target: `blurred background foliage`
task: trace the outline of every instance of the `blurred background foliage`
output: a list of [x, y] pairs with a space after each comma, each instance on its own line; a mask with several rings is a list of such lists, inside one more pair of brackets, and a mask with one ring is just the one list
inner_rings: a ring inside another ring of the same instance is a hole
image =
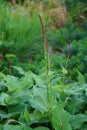
[[[62, 66], [66, 68], [68, 72], [67, 76], [69, 81], [73, 80], [77, 80], [77, 76], [78, 70], [87, 78], [87, 49], [86, 51], [87, 45], [87, 1], [85, 0], [31, 0], [4, 0], [6, 1], [1, 0], [0, 3], [0, 70], [6, 74], [9, 73], [9, 67], [14, 65], [21, 66], [27, 71], [27, 70], [31, 70], [37, 73], [40, 73], [40, 69], [45, 67], [44, 66], [44, 52], [43, 39], [41, 29], [40, 21], [38, 15], [40, 14], [42, 17], [45, 28], [47, 39], [49, 43], [49, 51], [52, 63], [51, 66], [52, 69], [60, 73], [61, 73], [61, 70]], [[68, 59], [67, 58], [69, 48], [70, 45], [70, 55]], [[72, 69], [73, 71], [70, 70]]]

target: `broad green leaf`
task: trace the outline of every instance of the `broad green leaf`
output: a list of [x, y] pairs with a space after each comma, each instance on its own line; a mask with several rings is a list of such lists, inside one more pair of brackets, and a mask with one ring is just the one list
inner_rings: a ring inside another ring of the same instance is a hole
[[85, 121], [86, 123], [87, 121], [87, 115], [79, 114], [77, 115], [72, 115], [71, 117], [71, 121], [70, 121], [73, 128], [75, 129], [79, 129]]
[[6, 102], [5, 101], [9, 96], [9, 95], [5, 93], [1, 93], [0, 96], [0, 105], [5, 106], [6, 106]]
[[53, 126], [55, 130], [71, 130], [71, 127], [69, 123], [70, 119], [70, 118], [69, 114], [65, 111], [62, 104], [57, 102], [56, 103], [56, 107], [52, 112], [52, 120]]
[[28, 72], [26, 72], [24, 77], [21, 78], [20, 81], [24, 87], [25, 88], [32, 88], [33, 86], [33, 84], [32, 75], [30, 71]]
[[4, 80], [5, 80], [7, 88], [9, 89], [7, 90], [11, 92], [16, 91], [22, 88], [22, 86], [20, 82], [19, 82], [17, 77], [12, 76], [8, 75], [9, 76], [6, 76]]
[[30, 114], [30, 118], [31, 124], [34, 123], [39, 123], [37, 122], [41, 123], [45, 123], [49, 121], [49, 116], [47, 112], [46, 113], [42, 113], [36, 110], [34, 112]]
[[3, 110], [4, 111], [0, 110], [0, 118], [1, 120], [9, 118], [13, 116], [13, 114], [8, 114]]
[[32, 128], [20, 125], [5, 125], [4, 127], [3, 125], [3, 130], [32, 130]]
[[20, 103], [18, 104], [17, 104], [9, 106], [8, 112], [11, 113], [15, 114], [16, 115], [19, 113], [23, 112], [25, 107], [25, 104], [23, 103], [18, 102]]
[[33, 130], [51, 130], [49, 128], [45, 127], [38, 127]]
[[35, 87], [33, 89], [33, 94], [31, 100], [30, 98], [30, 102], [31, 106], [37, 110], [38, 110], [43, 113], [48, 111], [47, 102], [47, 90], [45, 88], [41, 88]]
[[65, 93], [67, 97], [66, 96], [67, 101], [66, 99], [67, 102], [66, 106], [68, 109], [67, 108], [68, 112], [69, 112], [73, 115], [75, 113], [80, 112], [78, 111], [82, 110], [83, 104], [86, 104], [87, 102], [86, 98], [87, 98], [86, 94], [87, 88], [87, 84], [80, 85], [76, 84], [77, 85], [74, 84], [73, 83], [69, 89], [64, 91], [64, 93]]
[[22, 100], [22, 103], [27, 102], [25, 101], [29, 102], [31, 91], [32, 90], [26, 89], [24, 90], [17, 90], [19, 91], [12, 93], [14, 94], [10, 96], [6, 102], [8, 102], [6, 103], [12, 105], [16, 104], [20, 104]]
[[46, 86], [44, 80], [40, 79], [42, 78], [40, 77], [39, 76], [32, 73], [31, 72], [32, 76], [32, 77], [36, 85], [40, 87], [46, 88]]

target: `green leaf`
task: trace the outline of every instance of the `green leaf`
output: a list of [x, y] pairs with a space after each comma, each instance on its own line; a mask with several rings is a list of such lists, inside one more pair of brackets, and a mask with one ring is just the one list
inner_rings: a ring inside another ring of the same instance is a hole
[[30, 102], [31, 106], [37, 110], [38, 110], [43, 113], [48, 111], [47, 102], [47, 90], [43, 88], [34, 87], [33, 90], [33, 94], [31, 100], [30, 98]]
[[86, 82], [84, 77], [78, 70], [78, 80], [80, 84], [85, 84]]
[[[9, 97], [7, 101], [6, 99], [7, 103], [8, 104], [12, 105], [19, 104], [21, 103], [21, 104], [25, 102], [28, 101], [29, 102], [31, 91], [28, 89], [24, 89], [26, 90], [17, 90], [19, 91], [12, 93], [14, 94], [10, 96], [10, 99]], [[21, 102], [22, 100], [22, 103]]]
[[15, 58], [17, 56], [13, 54], [6, 54], [5, 57], [9, 59], [10, 58]]
[[27, 109], [28, 108], [25, 108], [24, 115], [25, 121], [26, 119], [26, 124], [29, 125], [30, 121], [30, 115]]
[[37, 122], [41, 123], [45, 123], [49, 121], [49, 115], [46, 111], [46, 113], [42, 113], [36, 110], [34, 112], [30, 114], [30, 118], [31, 124], [34, 123], [39, 123]]
[[13, 92], [13, 91], [17, 91], [17, 89], [21, 89], [21, 87], [22, 87], [20, 82], [19, 81], [17, 77], [12, 76], [8, 75], [9, 76], [6, 76], [4, 80], [5, 80], [7, 88], [8, 88], [8, 91]]
[[6, 102], [5, 101], [9, 96], [9, 95], [5, 93], [1, 93], [0, 98], [0, 105], [6, 106]]
[[16, 70], [17, 70], [19, 74], [24, 75], [25, 75], [25, 73], [21, 67], [13, 66], [12, 67]]
[[18, 120], [20, 122], [25, 125], [26, 125], [26, 123], [23, 115], [24, 113], [22, 111]]
[[12, 117], [14, 115], [12, 114], [7, 114], [6, 111], [5, 113], [3, 109], [3, 112], [1, 109], [0, 111], [0, 118], [1, 120]]
[[79, 129], [85, 121], [86, 123], [87, 121], [87, 115], [79, 114], [77, 115], [72, 115], [71, 117], [71, 121], [70, 121], [73, 128], [75, 129]]
[[56, 106], [54, 110], [52, 112], [52, 120], [53, 126], [55, 130], [71, 130], [71, 127], [69, 123], [70, 117], [68, 113], [63, 109], [63, 105], [60, 103], [56, 102]]
[[46, 88], [46, 86], [44, 80], [40, 79], [42, 78], [40, 77], [39, 76], [34, 74], [35, 73], [31, 73], [32, 75], [32, 77], [36, 85], [40, 87]]
[[5, 125], [3, 128], [3, 130], [32, 130], [32, 128], [20, 125]]

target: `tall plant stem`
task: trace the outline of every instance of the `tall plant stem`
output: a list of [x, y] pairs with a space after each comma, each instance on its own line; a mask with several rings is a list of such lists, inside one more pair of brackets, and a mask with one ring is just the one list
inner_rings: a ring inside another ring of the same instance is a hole
[[39, 15], [41, 25], [42, 29], [42, 34], [44, 41], [45, 45], [46, 59], [45, 57], [46, 63], [46, 68], [47, 66], [46, 70], [46, 74], [47, 84], [47, 94], [48, 106], [49, 116], [50, 114], [51, 109], [50, 102], [50, 89], [51, 91], [50, 86], [50, 75], [49, 77], [50, 70], [50, 63], [49, 52], [49, 48], [48, 41], [47, 41], [44, 27], [41, 16]]

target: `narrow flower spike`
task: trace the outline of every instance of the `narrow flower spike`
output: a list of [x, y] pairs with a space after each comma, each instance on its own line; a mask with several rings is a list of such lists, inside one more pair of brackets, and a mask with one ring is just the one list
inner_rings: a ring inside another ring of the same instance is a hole
[[48, 54], [49, 49], [48, 44], [48, 40], [47, 42], [45, 31], [44, 27], [41, 16], [39, 15], [41, 25], [42, 29], [42, 33], [44, 41], [46, 45], [47, 52]]

